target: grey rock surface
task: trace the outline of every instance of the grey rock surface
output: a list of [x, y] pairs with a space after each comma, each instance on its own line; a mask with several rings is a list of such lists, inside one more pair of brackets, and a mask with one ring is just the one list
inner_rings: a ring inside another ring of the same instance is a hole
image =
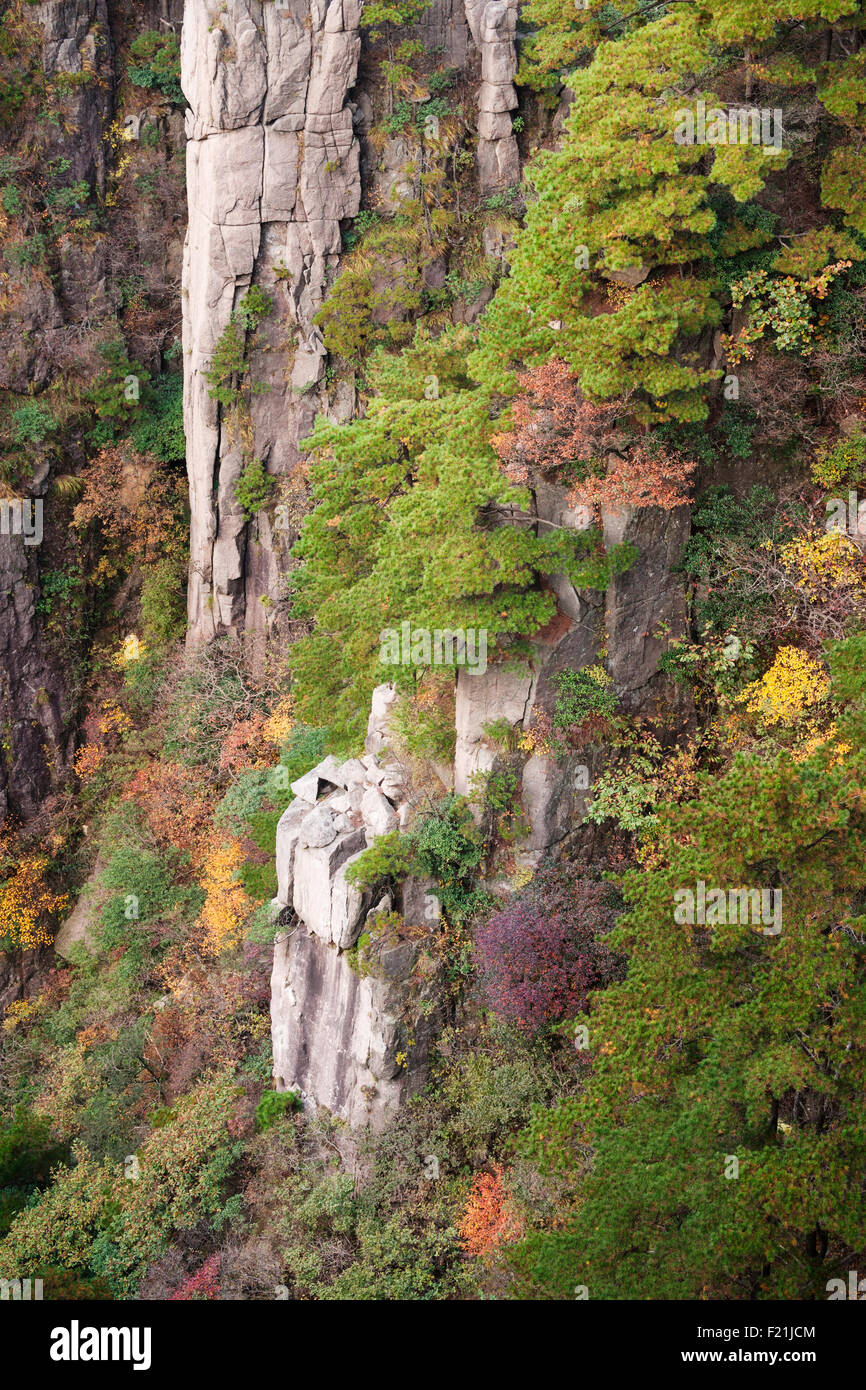
[[292, 0], [280, 5], [260, 0], [186, 0], [182, 38], [182, 83], [187, 99], [189, 225], [184, 256], [183, 297], [186, 431], [192, 517], [189, 601], [190, 640], [194, 645], [227, 630], [244, 630], [254, 642], [267, 638], [270, 610], [258, 600], [278, 592], [280, 555], [294, 535], [273, 529], [266, 518], [249, 525], [235, 499], [234, 485], [243, 463], [223, 407], [210, 397], [206, 377], [217, 342], [251, 283], [272, 297], [275, 309], [260, 324], [250, 358], [252, 377], [262, 389], [253, 399], [249, 456], [261, 459], [270, 474], [289, 473], [299, 460], [298, 442], [309, 433], [315, 412], [328, 404], [319, 397], [326, 351], [313, 319], [324, 298], [326, 279], [337, 265], [341, 245], [340, 220], [355, 216], [360, 205], [359, 149], [346, 96], [355, 79], [360, 46], [358, 0]]

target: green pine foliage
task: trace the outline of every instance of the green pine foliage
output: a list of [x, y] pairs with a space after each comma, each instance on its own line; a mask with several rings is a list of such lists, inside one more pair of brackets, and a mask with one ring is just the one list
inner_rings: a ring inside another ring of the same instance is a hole
[[235, 498], [248, 520], [252, 520], [257, 513], [266, 505], [273, 491], [274, 478], [267, 474], [260, 459], [250, 459], [244, 466], [235, 484]]
[[297, 553], [303, 562], [295, 581], [295, 612], [316, 617], [315, 631], [292, 648], [292, 665], [299, 685], [297, 707], [302, 718], [316, 723], [327, 710], [336, 747], [352, 752], [362, 741], [371, 690], [384, 680], [413, 681], [416, 669], [382, 664], [380, 633], [407, 620], [422, 628], [484, 630], [505, 649], [513, 648], [554, 616], [555, 598], [536, 584], [536, 574], [566, 571], [576, 586], [602, 588], [633, 559], [633, 547], [617, 546], [605, 556], [597, 531], [549, 531], [537, 538], [532, 527], [501, 524], [511, 507], [527, 502], [525, 494], [505, 481], [488, 440], [494, 431], [489, 390], [468, 376], [464, 357], [474, 337], [469, 329], [454, 329], [431, 341], [420, 337], [399, 356], [377, 355], [368, 375], [374, 393], [364, 417], [344, 426], [320, 421], [309, 443], [319, 459], [311, 472], [318, 507], [306, 520]]
[[211, 398], [217, 401], [225, 410], [234, 411], [249, 401], [249, 397], [255, 386], [249, 382], [249, 362], [247, 356], [248, 339], [254, 334], [262, 318], [266, 317], [273, 310], [273, 301], [269, 295], [253, 284], [248, 290], [232, 314], [226, 327], [215, 345], [209, 368], [205, 374]]
[[165, 463], [182, 463], [185, 459], [186, 450], [183, 417], [183, 378], [180, 372], [171, 372], [162, 375], [153, 383], [152, 392], [139, 422], [132, 430], [132, 442], [137, 450], [154, 454]]
[[181, 71], [180, 40], [176, 33], [147, 30], [135, 38], [130, 47], [130, 55], [134, 61], [128, 66], [129, 79], [138, 87], [157, 90], [177, 105], [186, 105], [180, 82]]

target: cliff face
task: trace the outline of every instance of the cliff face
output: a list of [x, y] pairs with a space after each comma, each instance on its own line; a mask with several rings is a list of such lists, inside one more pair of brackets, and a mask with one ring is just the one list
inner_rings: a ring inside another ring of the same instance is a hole
[[[29, 544], [7, 524], [0, 532], [0, 719], [5, 733], [0, 746], [0, 822], [8, 812], [25, 821], [35, 816], [58, 774], [69, 764], [75, 731], [70, 727], [66, 675], [45, 645], [37, 611], [39, 592], [39, 548], [52, 521], [50, 500], [46, 505], [50, 466], [37, 450], [26, 489], [1, 488], [0, 495], [39, 500], [43, 522]], [[106, 0], [59, 0], [31, 7], [29, 41], [40, 44], [39, 64], [47, 82], [92, 71], [96, 80], [90, 86], [70, 86], [66, 119], [76, 138], [69, 141], [62, 127], [49, 125], [39, 132], [41, 160], [47, 165], [61, 157], [70, 161], [70, 174], [104, 192], [107, 171], [102, 134], [112, 105], [107, 77], [112, 68]], [[102, 255], [81, 255], [76, 247], [60, 246], [57, 276], [32, 276], [23, 268], [4, 276], [4, 306], [0, 318], [0, 389], [25, 396], [48, 386], [69, 348], [70, 332], [105, 294], [105, 264]], [[23, 140], [34, 135], [26, 129], [18, 132]]]
[[[318, 413], [347, 420], [356, 408], [352, 377], [329, 386], [322, 334], [313, 321], [339, 268], [343, 224], [358, 214], [364, 186], [389, 207], [408, 155], [399, 138], [389, 142], [381, 160], [368, 140], [373, 101], [358, 77], [361, 15], [357, 0], [282, 0], [277, 4], [244, 0], [187, 0], [182, 41], [183, 86], [187, 99], [189, 225], [184, 260], [184, 398], [191, 508], [189, 639], [194, 645], [225, 632], [242, 633], [260, 654], [278, 610], [281, 577], [293, 535], [263, 509], [250, 524], [236, 498], [235, 485], [248, 463], [259, 459], [271, 475], [291, 475]], [[277, 938], [272, 985], [274, 1076], [279, 1089], [299, 1088], [308, 1104], [322, 1104], [354, 1123], [380, 1125], [401, 1096], [423, 1077], [436, 987], [429, 979], [417, 999], [419, 944], [395, 941], [363, 976], [353, 957], [370, 905], [344, 882], [345, 865], [397, 817], [395, 808], [375, 783], [351, 785], [338, 773], [337, 788], [316, 807], [317, 785], [293, 802], [278, 831], [279, 903], [293, 914], [291, 930]], [[479, 76], [476, 169], [480, 189], [487, 193], [519, 181], [519, 157], [509, 112], [514, 106], [516, 2], [468, 3], [463, 13], [449, 0], [437, 0], [418, 26], [425, 48], [441, 50], [450, 64]], [[207, 378], [218, 345], [251, 285], [265, 292], [273, 306], [248, 344], [250, 377], [257, 383], [244, 428], [213, 398]], [[404, 923], [409, 902], [399, 902]]]
[[[430, 1044], [448, 1009], [433, 962], [440, 907], [431, 883], [407, 877], [398, 888], [396, 901], [354, 889], [345, 871], [380, 836], [408, 826], [429, 801], [429, 791], [418, 794], [390, 736], [389, 717], [396, 691], [388, 684], [374, 691], [364, 757], [341, 765], [331, 757], [291, 787], [296, 796], [277, 825], [278, 907], [284, 927], [277, 938], [270, 988], [275, 1084], [279, 1090], [298, 1090], [309, 1109], [321, 1105], [352, 1124], [381, 1128], [396, 1106], [424, 1082]], [[676, 638], [687, 630], [683, 586], [671, 569], [688, 534], [688, 511], [662, 515], [654, 509], [606, 517], [608, 543], [626, 540], [639, 547], [637, 562], [602, 595], [576, 592], [564, 574], [553, 578], [560, 606], [556, 618], [537, 636], [525, 665], [490, 665], [483, 674], [460, 670], [456, 681], [454, 766], [441, 790], [471, 796], [474, 776], [494, 769], [500, 756], [487, 731], [498, 720], [525, 727], [540, 713], [553, 715], [556, 673], [593, 665], [605, 644], [621, 705], [632, 714], [645, 715], [683, 699], [657, 669], [662, 646], [656, 632], [664, 624]], [[520, 769], [520, 801], [527, 831], [513, 851], [517, 868], [531, 871], [580, 824], [592, 780], [605, 763], [605, 749], [590, 745], [563, 758], [533, 752]], [[544, 513], [567, 524], [566, 496], [542, 491]], [[491, 880], [492, 891], [508, 895], [508, 882]], [[397, 933], [386, 917], [396, 907]]]
[[[288, 4], [188, 0], [182, 43], [183, 86], [191, 107], [187, 117], [189, 222], [184, 265], [185, 414], [192, 517], [189, 603], [190, 639], [196, 643], [228, 629], [262, 635], [267, 628], [267, 610], [257, 600], [277, 592], [280, 537], [263, 513], [250, 529], [233, 493], [246, 459], [258, 458], [272, 475], [290, 472], [299, 462], [298, 446], [327, 402], [321, 388], [326, 352], [312, 318], [323, 302], [325, 281], [334, 271], [341, 245], [340, 220], [355, 216], [360, 204], [359, 146], [346, 96], [355, 79], [360, 48], [357, 0], [333, 0], [330, 5], [293, 0]], [[271, 295], [275, 311], [262, 323], [251, 359], [251, 373], [257, 384], [248, 439], [234, 437], [219, 406], [211, 399], [204, 373], [235, 308], [251, 283]], [[341, 401], [344, 411], [353, 408], [350, 387]]]
[[[197, 646], [227, 632], [245, 637], [257, 658], [284, 639], [282, 594], [295, 521], [286, 507], [263, 506], [251, 520], [237, 498], [237, 482], [252, 463], [280, 481], [302, 474], [302, 444], [319, 414], [346, 421], [358, 410], [352, 367], [334, 374], [315, 318], [339, 272], [344, 233], [363, 205], [396, 210], [412, 153], [399, 133], [377, 144], [373, 113], [383, 99], [355, 0], [152, 0], [145, 21], [155, 28], [182, 24], [182, 85], [190, 106], [185, 121], [188, 216], [182, 271], [184, 410], [191, 513], [188, 641]], [[387, 742], [388, 686], [374, 700], [365, 763], [307, 778], [279, 826], [277, 852], [282, 930], [275, 952], [271, 994], [275, 1080], [355, 1123], [377, 1125], [423, 1077], [429, 1043], [446, 1009], [430, 948], [438, 921], [429, 885], [409, 880], [391, 901], [354, 891], [345, 879], [345, 866], [379, 835], [408, 824], [416, 811]], [[522, 669], [496, 667], [456, 679], [456, 755], [441, 788], [469, 794], [474, 774], [492, 769], [497, 756], [484, 727], [505, 717], [511, 724], [553, 709], [556, 672], [590, 665], [604, 649], [623, 709], [638, 714], [652, 709], [663, 688], [657, 672], [659, 623], [677, 635], [685, 624], [682, 587], [669, 573], [689, 524], [684, 510], [673, 523], [650, 511], [606, 520], [606, 541], [633, 540], [640, 558], [604, 595], [577, 593], [563, 575], [551, 579], [559, 607]], [[157, 373], [175, 324], [170, 283], [181, 268], [173, 202], [136, 196], [116, 199], [108, 224], [86, 242], [61, 238], [50, 274], [32, 277], [0, 327], [7, 351], [3, 387], [14, 392], [47, 389], [82, 358], [92, 368], [95, 343], [118, 331], [122, 314], [115, 283], [130, 257], [154, 296], [168, 294], [158, 331], [148, 336], [123, 323], [131, 354]], [[74, 753], [75, 723], [68, 673], [45, 641], [39, 616], [40, 559], [19, 536], [0, 538], [0, 650], [3, 654], [4, 755], [0, 762], [0, 810], [31, 818]], [[45, 159], [70, 158], [72, 173], [104, 196], [113, 169], [106, 134], [113, 119], [157, 125], [169, 150], [182, 142], [179, 111], [144, 100], [133, 110], [115, 109], [125, 9], [99, 0], [57, 0], [30, 8], [41, 37], [44, 73], [94, 76], [70, 85], [65, 114], [77, 139], [53, 126], [43, 134]], [[511, 113], [516, 107], [516, 0], [435, 0], [413, 32], [471, 85], [475, 103], [474, 180], [484, 197], [519, 182], [520, 160]], [[520, 795], [529, 831], [514, 858], [529, 869], [577, 823], [600, 750], [589, 748], [564, 760], [533, 753], [522, 765]], [[250, 389], [243, 419], [212, 395], [214, 358], [252, 287], [269, 307], [241, 336]], [[72, 438], [63, 457], [38, 457], [30, 493], [46, 501], [46, 531], [68, 523], [50, 493], [52, 474], [79, 465], [85, 450]], [[564, 492], [535, 479], [533, 513], [545, 523], [576, 525]], [[486, 301], [484, 293], [459, 313], [475, 318]], [[378, 926], [393, 914], [409, 935]]]

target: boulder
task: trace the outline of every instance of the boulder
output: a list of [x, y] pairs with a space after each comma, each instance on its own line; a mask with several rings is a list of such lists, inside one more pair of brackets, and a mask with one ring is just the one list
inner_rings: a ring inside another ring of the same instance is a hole
[[383, 796], [395, 804], [404, 799], [406, 790], [406, 775], [404, 769], [398, 764], [390, 764], [383, 769], [381, 777], [378, 783], [379, 790]]
[[367, 834], [368, 846], [376, 837], [396, 831], [398, 825], [398, 818], [392, 805], [376, 787], [370, 787], [364, 793], [361, 803], [361, 812]]
[[330, 755], [315, 767], [291, 784], [291, 788], [295, 795], [302, 798], [311, 803], [315, 803], [323, 787], [346, 786], [339, 776], [339, 763], [334, 757]]
[[365, 839], [363, 830], [349, 830], [338, 836], [325, 846], [311, 846], [299, 843], [295, 852], [293, 895], [293, 907], [299, 918], [313, 932], [327, 942], [332, 942], [332, 889], [337, 870], [353, 855], [365, 848]]
[[351, 759], [339, 766], [339, 784], [347, 788], [365, 781], [368, 770], [360, 759]]
[[336, 838], [338, 831], [338, 826], [332, 810], [329, 805], [324, 804], [315, 807], [310, 810], [300, 823], [299, 834], [300, 843], [311, 848], [319, 848], [327, 846]]

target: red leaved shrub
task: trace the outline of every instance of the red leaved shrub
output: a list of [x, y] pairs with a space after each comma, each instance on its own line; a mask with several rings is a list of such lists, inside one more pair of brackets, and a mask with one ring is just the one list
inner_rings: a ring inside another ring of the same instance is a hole
[[563, 863], [543, 867], [525, 891], [483, 923], [476, 931], [476, 950], [481, 979], [491, 1010], [529, 1033], [583, 1012], [589, 989], [611, 982], [619, 972], [619, 962], [602, 940], [615, 923], [618, 909], [617, 897], [611, 886], [580, 875], [586, 867]]
[[218, 1252], [207, 1258], [196, 1272], [188, 1276], [178, 1288], [171, 1294], [170, 1301], [212, 1301], [219, 1298], [220, 1288], [218, 1280], [221, 1258]]
[[671, 510], [688, 502], [691, 496], [690, 483], [697, 464], [665, 448], [655, 449], [651, 455], [640, 443], [632, 446], [627, 456], [615, 459], [604, 477], [590, 476], [579, 483], [571, 495], [571, 500], [578, 505], [615, 510], [625, 507], [642, 508], [653, 506]]
[[530, 468], [543, 472], [559, 468], [566, 464], [589, 461], [603, 453], [605, 434], [613, 428], [620, 408], [617, 404], [593, 404], [583, 399], [577, 378], [565, 362], [554, 359], [520, 376], [518, 380], [524, 395], [515, 399], [511, 411], [513, 431], [493, 436], [491, 442], [503, 464], [505, 473], [515, 482], [525, 482]]
[[512, 1211], [504, 1181], [502, 1168], [499, 1164], [492, 1173], [480, 1173], [475, 1176], [464, 1211], [456, 1223], [462, 1249], [471, 1257], [490, 1255], [504, 1243], [517, 1239], [522, 1233], [522, 1223], [516, 1213]]

